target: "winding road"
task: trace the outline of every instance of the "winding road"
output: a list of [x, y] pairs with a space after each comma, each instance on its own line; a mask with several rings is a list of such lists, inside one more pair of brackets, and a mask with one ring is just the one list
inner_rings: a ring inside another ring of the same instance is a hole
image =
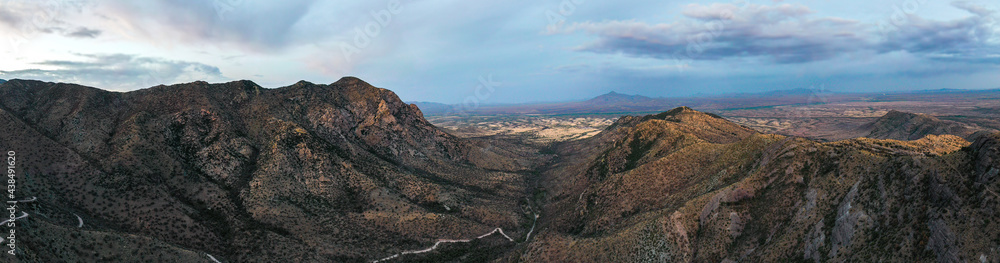
[[78, 221], [79, 221], [78, 228], [82, 228], [83, 224], [84, 224], [82, 218], [76, 214], [74, 213], [73, 215], [77, 217]]
[[8, 219], [1, 222], [0, 221], [0, 225], [4, 225], [11, 221], [18, 220], [29, 216], [27, 213], [22, 211], [22, 215], [18, 217], [12, 219]]
[[[14, 218], [12, 219], [8, 219], [1, 222], [0, 221], [0, 225], [5, 225], [9, 222], [11, 221], [15, 221], [29, 216], [26, 212], [22, 211], [22, 215]], [[28, 203], [35, 202], [38, 198], [33, 196], [31, 199], [13, 201], [16, 203]], [[2, 243], [6, 242], [6, 238], [0, 237], [0, 243]]]
[[23, 200], [19, 200], [15, 202], [19, 203], [28, 203], [35, 202], [37, 199], [38, 198], [34, 196], [29, 199]]
[[[434, 245], [428, 248], [420, 250], [416, 250], [406, 251], [381, 259], [372, 262], [375, 263], [391, 260], [403, 255], [414, 254], [419, 254], [431, 252], [437, 249], [440, 244], [445, 243], [465, 243], [470, 242], [477, 239], [481, 239], [487, 237], [496, 233], [499, 233], [505, 238], [511, 242], [517, 242], [509, 236], [505, 234], [501, 228], [495, 228], [494, 230], [485, 234], [476, 237], [471, 239], [462, 239], [458, 240], [452, 239], [441, 239], [434, 243]], [[531, 229], [525, 237], [525, 242], [529, 239], [531, 234], [533, 231], [537, 222], [539, 215], [535, 214], [535, 219]]]
[[[29, 216], [27, 213], [22, 211], [22, 215], [18, 217], [12, 219], [8, 219], [1, 222], [0, 221], [0, 225], [6, 225], [8, 222], [18, 220]], [[0, 237], [0, 244], [5, 243], [6, 241], [6, 239], [2, 237]]]
[[207, 253], [204, 254], [210, 259], [216, 263], [222, 263], [219, 261], [211, 255]]
[[375, 263], [390, 260], [398, 257], [402, 255], [413, 254], [420, 254], [430, 252], [436, 250], [440, 244], [445, 243], [465, 243], [470, 242], [476, 239], [484, 238], [498, 232], [511, 242], [514, 242], [514, 240], [504, 233], [501, 228], [497, 228], [492, 231], [488, 233], [484, 234], [472, 239], [464, 239], [458, 240], [446, 239], [438, 240], [432, 247], [422, 250], [406, 251], [396, 254], [392, 256], [377, 260], [373, 261]]

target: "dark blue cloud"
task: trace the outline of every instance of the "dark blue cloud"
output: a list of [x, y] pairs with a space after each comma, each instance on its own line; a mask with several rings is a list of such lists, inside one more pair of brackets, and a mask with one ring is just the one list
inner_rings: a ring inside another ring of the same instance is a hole
[[881, 34], [874, 24], [834, 17], [817, 17], [808, 7], [786, 4], [771, 6], [748, 4], [736, 4], [688, 5], [682, 13], [690, 19], [664, 24], [651, 24], [633, 21], [613, 21], [576, 23], [565, 27], [559, 33], [585, 32], [598, 38], [577, 50], [599, 53], [619, 53], [637, 57], [646, 57], [670, 60], [718, 60], [736, 58], [765, 58], [777, 64], [804, 63], [827, 60], [844, 55], [862, 53], [880, 54], [899, 51], [923, 55], [929, 58], [944, 57], [977, 60], [1000, 51], [994, 39], [997, 29], [993, 12], [985, 8], [963, 2], [954, 5], [973, 14], [965, 18], [948, 21], [934, 21], [911, 15], [907, 24], [900, 26], [895, 31]]
[[907, 23], [887, 35], [887, 40], [883, 42], [879, 48], [879, 52], [905, 51], [916, 54], [921, 54], [931, 59], [943, 59], [941, 60], [996, 63], [1000, 54], [1000, 44], [996, 41], [998, 29], [997, 20], [992, 10], [965, 2], [956, 2], [952, 4], [975, 15], [964, 18], [948, 21], [934, 21], [915, 16], [910, 16]]
[[152, 41], [173, 41], [172, 37], [179, 37], [179, 40], [204, 44], [236, 45], [255, 51], [268, 52], [280, 50], [291, 45], [300, 45], [305, 43], [298, 42], [295, 25], [309, 12], [316, 0], [259, 1], [237, 0], [157, 0], [143, 1], [113, 0], [108, 2], [107, 8], [101, 11], [127, 25], [148, 33], [142, 36]]
[[72, 37], [83, 38], [95, 38], [99, 36], [102, 32], [101, 30], [92, 29], [84, 27], [79, 27], [79, 28], [66, 34], [66, 36]]

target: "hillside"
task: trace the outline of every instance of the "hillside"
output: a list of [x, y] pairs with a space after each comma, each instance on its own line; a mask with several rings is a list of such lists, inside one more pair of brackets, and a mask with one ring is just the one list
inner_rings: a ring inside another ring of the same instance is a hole
[[539, 232], [528, 247], [507, 259], [531, 262], [765, 262], [803, 261], [816, 262], [938, 261], [955, 262], [1000, 259], [993, 247], [1000, 239], [1000, 222], [991, 220], [997, 216], [1000, 185], [996, 179], [1000, 163], [1000, 134], [980, 135], [971, 143], [953, 135], [929, 135], [917, 141], [878, 140], [865, 138], [826, 143], [755, 132], [713, 116], [680, 107], [669, 112], [641, 117], [624, 117], [599, 136], [562, 145], [557, 151], [565, 156], [560, 163], [544, 173], [545, 204]]
[[924, 114], [910, 113], [893, 110], [871, 123], [864, 125], [860, 129], [868, 132], [867, 138], [882, 139], [909, 140], [916, 140], [924, 137], [928, 135], [940, 135], [949, 134], [967, 138], [978, 130], [968, 125], [952, 121], [945, 121], [929, 115]]
[[[264, 89], [249, 80], [218, 84], [197, 82], [118, 93], [70, 84], [15, 80], [0, 85], [0, 119], [7, 127], [0, 141], [3, 150], [16, 150], [24, 177], [18, 193], [22, 198], [37, 197], [37, 201], [20, 207], [32, 218], [22, 225], [21, 259], [30, 262], [85, 261], [207, 261], [206, 253], [226, 262], [335, 261], [368, 261], [432, 245], [438, 238], [463, 238], [480, 235], [499, 227], [518, 237], [533, 218], [524, 211], [528, 172], [537, 161], [530, 149], [455, 138], [430, 125], [415, 106], [406, 105], [393, 93], [348, 76], [328, 86], [303, 82], [276, 89]], [[497, 237], [492, 246], [506, 247], [513, 244]]]

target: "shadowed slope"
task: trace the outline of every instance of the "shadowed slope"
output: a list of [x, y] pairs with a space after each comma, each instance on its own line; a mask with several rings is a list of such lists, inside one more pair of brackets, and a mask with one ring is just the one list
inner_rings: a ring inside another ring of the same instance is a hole
[[569, 156], [546, 173], [547, 205], [537, 236], [518, 258], [533, 262], [647, 262], [718, 262], [726, 260], [756, 262], [795, 261], [931, 261], [948, 262], [998, 258], [997, 252], [990, 249], [1000, 238], [1000, 222], [985, 219], [997, 217], [1000, 184], [996, 179], [999, 134], [980, 134], [974, 144], [952, 135], [931, 136], [915, 141], [874, 140], [865, 138], [828, 143], [741, 131], [742, 126], [715, 121], [708, 115], [681, 108], [663, 114], [626, 118], [596, 137], [564, 145], [561, 151]]
[[966, 125], [951, 121], [945, 121], [929, 115], [903, 112], [893, 110], [877, 120], [860, 128], [863, 130], [870, 131], [866, 137], [878, 139], [915, 140], [922, 138], [928, 135], [940, 135], [949, 134], [967, 138], [973, 134], [976, 130]]
[[303, 82], [277, 89], [264, 89], [247, 80], [214, 85], [202, 82], [156, 87], [125, 93], [116, 93], [70, 84], [16, 80], [0, 85], [0, 116], [10, 131], [0, 139], [3, 148], [16, 150], [24, 161], [20, 169], [31, 177], [21, 194], [39, 196], [39, 202], [27, 208], [29, 213], [51, 215], [31, 218], [46, 222], [29, 226], [24, 244], [26, 258], [44, 261], [75, 259], [86, 261], [113, 260], [106, 249], [98, 247], [83, 248], [84, 254], [53, 253], [52, 246], [42, 243], [43, 237], [62, 238], [75, 232], [49, 231], [56, 227], [76, 226], [75, 212], [88, 222], [83, 229], [113, 236], [140, 235], [184, 249], [208, 252], [218, 258], [236, 261], [366, 261], [430, 244], [438, 238], [475, 236], [499, 227], [521, 235], [520, 225], [530, 224], [529, 216], [519, 210], [526, 191], [524, 175], [533, 163], [528, 149], [492, 147], [487, 141], [465, 141], [447, 134], [430, 125], [415, 106], [405, 104], [392, 92], [349, 77], [327, 86]]

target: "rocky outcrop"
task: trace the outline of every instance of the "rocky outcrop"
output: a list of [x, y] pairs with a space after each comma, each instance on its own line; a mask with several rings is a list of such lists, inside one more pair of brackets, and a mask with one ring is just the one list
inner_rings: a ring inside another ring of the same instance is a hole
[[826, 237], [824, 229], [824, 225], [823, 221], [819, 221], [811, 230], [803, 242], [804, 251], [803, 258], [809, 260], [816, 262], [821, 262], [822, 257], [819, 250], [825, 245]]
[[[558, 165], [544, 174], [549, 213], [534, 244], [529, 245], [530, 258], [570, 261], [631, 261], [649, 258], [627, 256], [656, 247], [690, 248], [690, 252], [658, 249], [667, 258], [685, 262], [775, 262], [788, 261], [835, 262], [922, 261], [956, 262], [995, 257], [994, 240], [1000, 237], [999, 224], [991, 219], [1000, 209], [995, 167], [999, 134], [983, 134], [971, 143], [958, 136], [932, 134], [910, 141], [863, 138], [825, 143], [798, 138], [741, 132], [741, 127], [685, 107], [641, 117], [623, 117], [598, 136], [562, 145], [565, 165]], [[678, 229], [685, 229], [686, 238], [677, 238]]]
[[[863, 209], [855, 208], [851, 204], [858, 195], [858, 186], [860, 182], [854, 184], [854, 185], [841, 202], [837, 210], [836, 215], [835, 224], [831, 232], [831, 246], [829, 256], [831, 258], [836, 258], [839, 253], [850, 253], [849, 249], [857, 226], [860, 220], [867, 217]], [[853, 207], [855, 212], [851, 213]]]
[[974, 168], [977, 176], [976, 181], [977, 184], [986, 185], [996, 182], [1000, 173], [1000, 133], [980, 133], [976, 135], [975, 141], [970, 147], [976, 156], [976, 160]]
[[23, 194], [39, 197], [28, 213], [49, 215], [30, 218], [44, 222], [25, 229], [25, 257], [38, 261], [116, 261], [107, 251], [72, 253], [40, 242], [50, 239], [79, 240], [74, 246], [101, 247], [107, 242], [79, 239], [75, 214], [87, 219], [85, 230], [103, 232], [112, 237], [140, 236], [169, 244], [177, 254], [189, 250], [207, 253], [223, 261], [366, 261], [433, 244], [437, 238], [466, 238], [500, 227], [509, 234], [522, 234], [522, 226], [533, 219], [521, 212], [527, 195], [527, 172], [536, 161], [518, 149], [495, 147], [488, 141], [468, 141], [446, 134], [427, 122], [418, 108], [402, 102], [392, 91], [377, 88], [357, 78], [347, 77], [328, 85], [300, 82], [278, 89], [265, 89], [248, 80], [217, 84], [196, 82], [118, 93], [70, 84], [15, 80], [0, 85], [0, 115], [9, 132], [0, 137], [2, 148], [16, 151], [25, 161], [19, 169], [33, 177], [22, 186]]

